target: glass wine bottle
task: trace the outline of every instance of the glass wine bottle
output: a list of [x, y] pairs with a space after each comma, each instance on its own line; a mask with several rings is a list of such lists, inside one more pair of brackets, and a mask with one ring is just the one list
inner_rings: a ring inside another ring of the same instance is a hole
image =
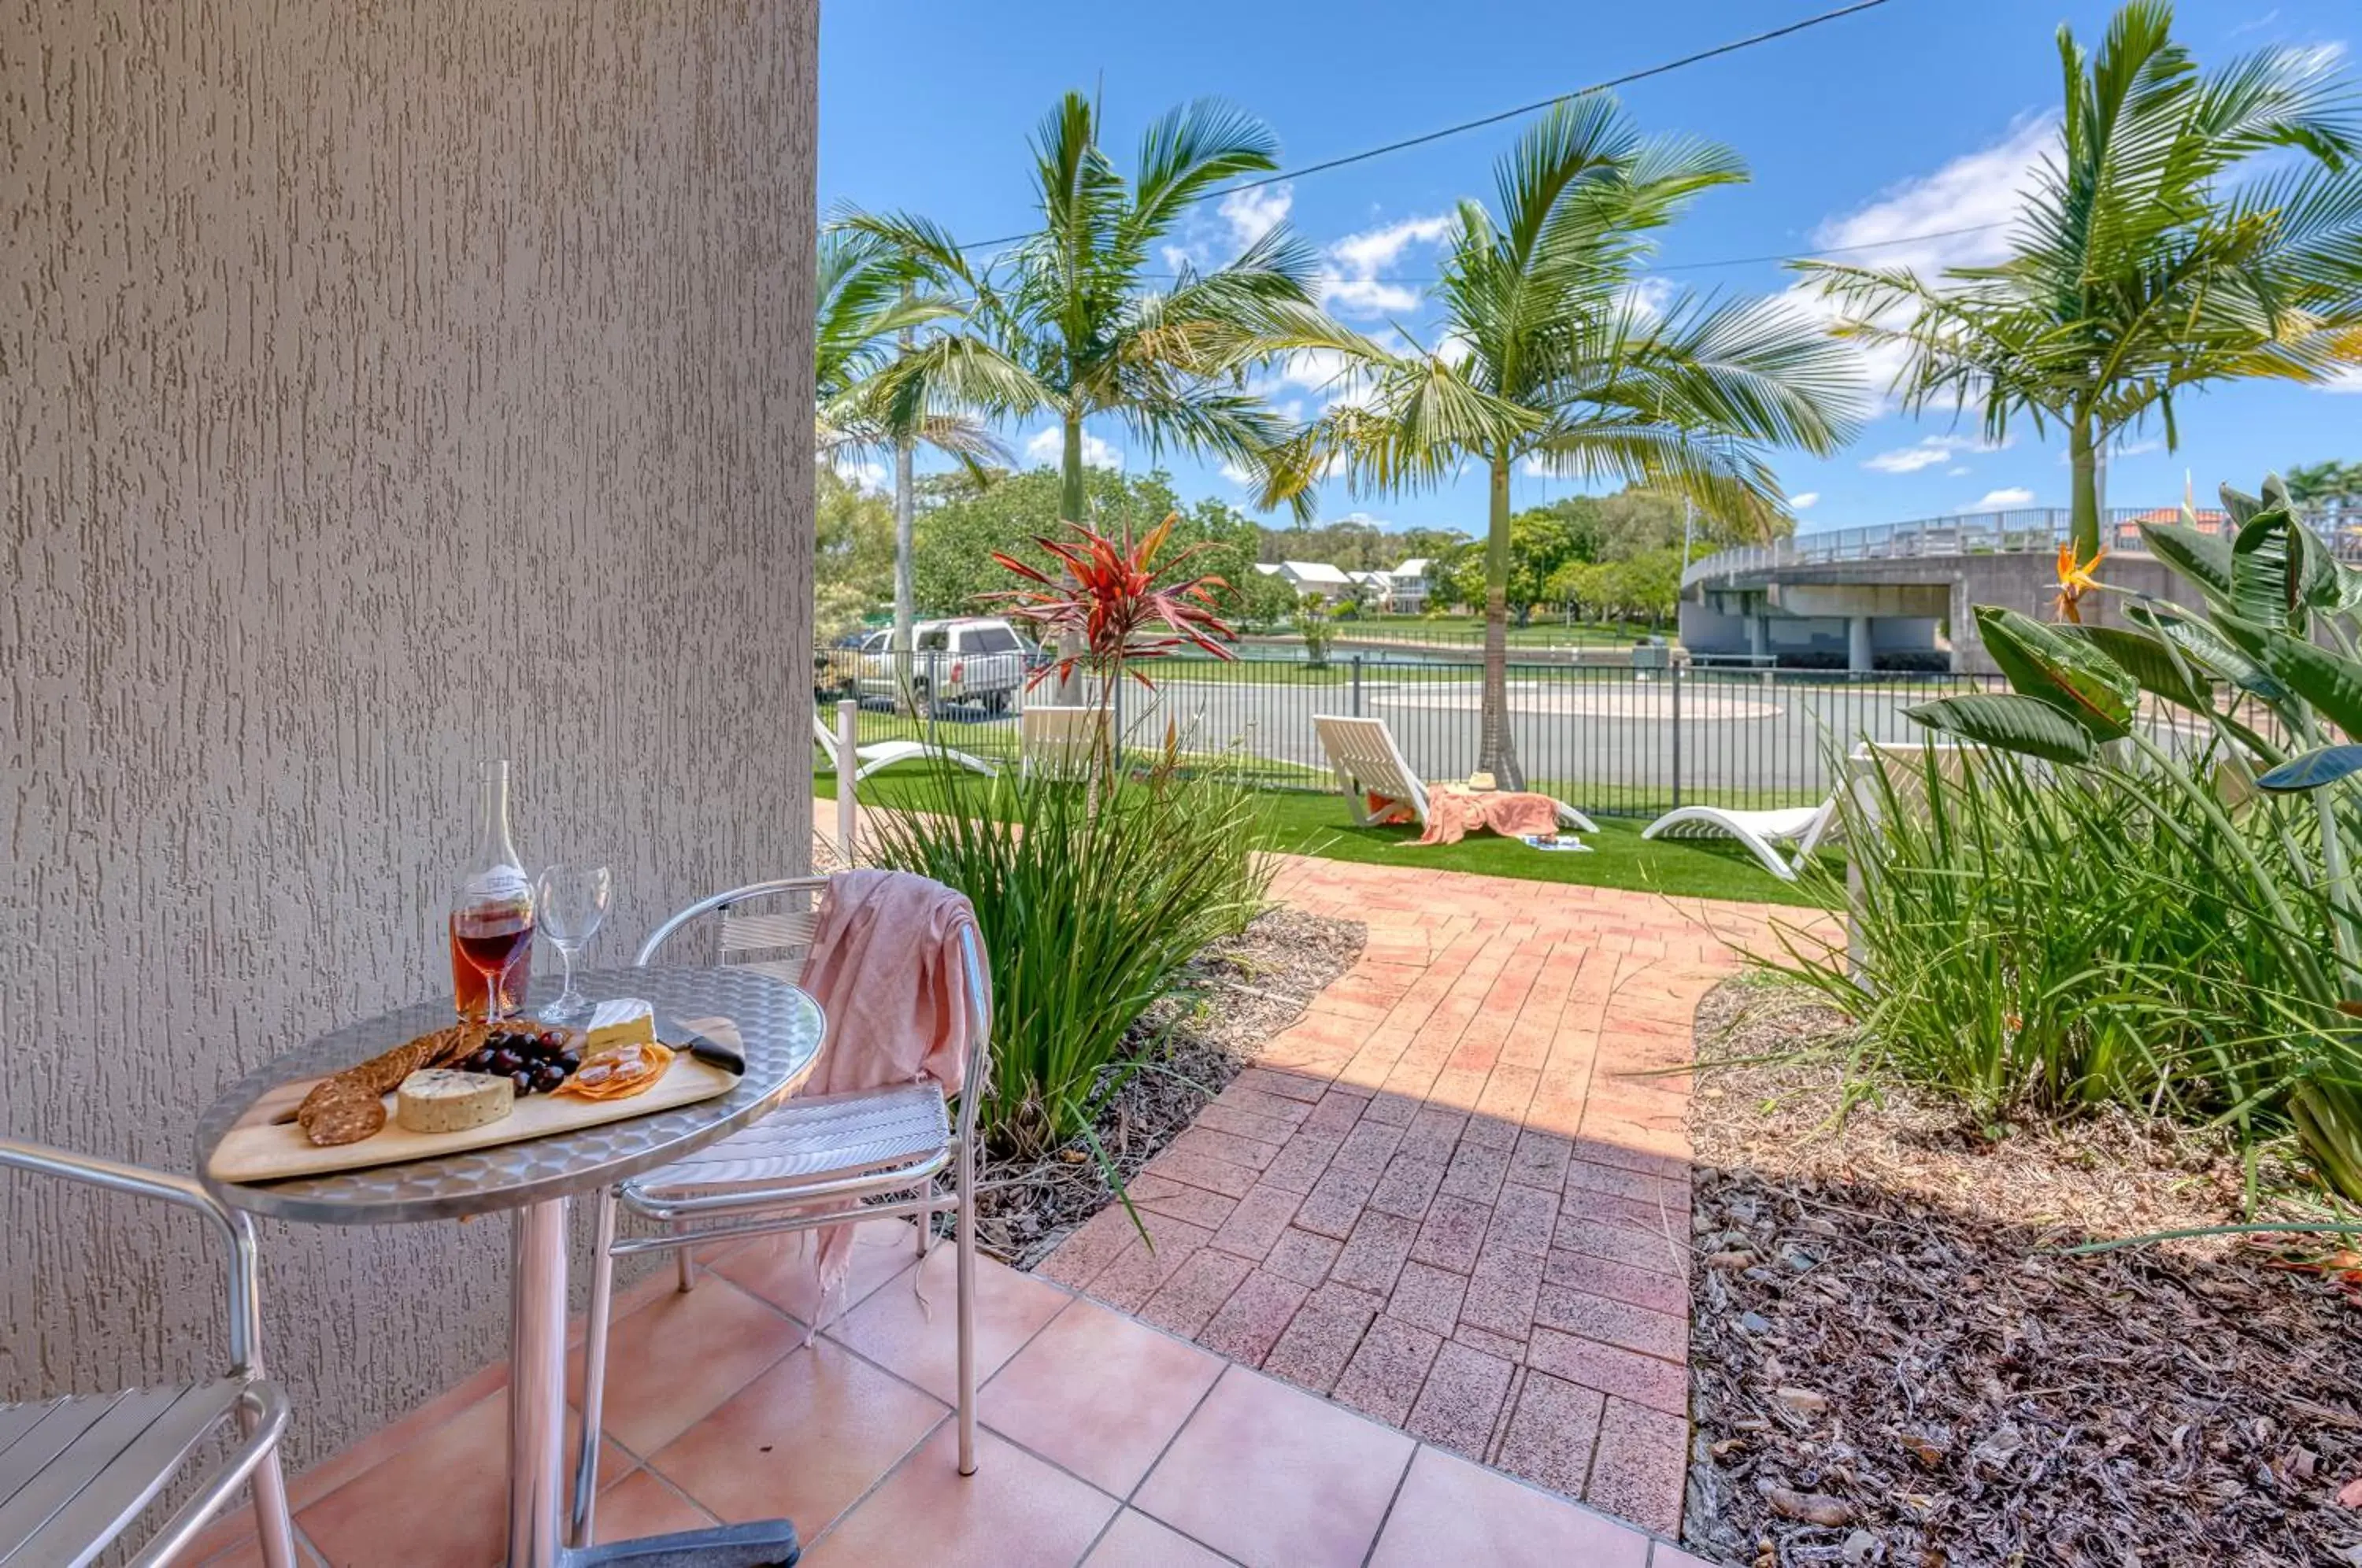
[[449, 931], [456, 1007], [462, 1021], [497, 1021], [516, 1011], [528, 986], [535, 922], [532, 884], [514, 848], [508, 821], [508, 762], [502, 758], [483, 763], [479, 791], [478, 846], [470, 866], [458, 882], [450, 904]]

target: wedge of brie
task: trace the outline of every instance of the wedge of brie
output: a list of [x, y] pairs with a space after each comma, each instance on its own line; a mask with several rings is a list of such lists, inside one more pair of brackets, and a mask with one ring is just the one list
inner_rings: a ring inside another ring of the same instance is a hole
[[613, 1047], [631, 1043], [650, 1044], [656, 1043], [652, 1006], [646, 1000], [626, 998], [598, 1002], [585, 1026], [588, 1038], [584, 1049], [585, 1056]]
[[507, 1118], [513, 1110], [515, 1089], [510, 1078], [447, 1069], [422, 1069], [404, 1078], [397, 1088], [396, 1121], [404, 1129], [420, 1133], [442, 1133], [469, 1131]]

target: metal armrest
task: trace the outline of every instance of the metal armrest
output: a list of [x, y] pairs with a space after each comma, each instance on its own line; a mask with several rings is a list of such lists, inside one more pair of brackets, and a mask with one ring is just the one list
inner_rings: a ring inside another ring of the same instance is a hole
[[28, 1143], [0, 1139], [0, 1165], [123, 1193], [160, 1199], [194, 1211], [209, 1219], [226, 1244], [229, 1345], [233, 1370], [251, 1375], [259, 1374], [259, 1314], [258, 1251], [250, 1221], [244, 1213], [229, 1209], [193, 1180]]

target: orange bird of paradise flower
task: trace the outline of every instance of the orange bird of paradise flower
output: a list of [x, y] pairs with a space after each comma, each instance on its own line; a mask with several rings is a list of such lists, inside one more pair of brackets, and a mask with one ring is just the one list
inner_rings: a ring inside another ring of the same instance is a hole
[[2063, 619], [2069, 623], [2081, 624], [2080, 605], [2085, 594], [2097, 591], [2101, 587], [2093, 574], [2111, 551], [2103, 545], [2089, 560], [2078, 563], [2071, 541], [2059, 547], [2057, 564], [2058, 584], [2057, 609]]

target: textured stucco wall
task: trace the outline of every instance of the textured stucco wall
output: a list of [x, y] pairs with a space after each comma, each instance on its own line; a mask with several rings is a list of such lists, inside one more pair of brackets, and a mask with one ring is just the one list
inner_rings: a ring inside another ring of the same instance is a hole
[[[515, 759], [519, 846], [530, 861], [596, 853], [617, 866], [619, 901], [598, 956], [619, 963], [665, 910], [736, 878], [798, 869], [808, 855], [810, 364], [816, 32], [815, 0], [0, 0], [0, 717], [1, 1124], [8, 1133], [186, 1171], [193, 1114], [219, 1086], [317, 1029], [448, 985], [439, 923], [449, 877], [469, 847], [473, 758]], [[325, 1453], [500, 1352], [505, 1305], [504, 1223], [351, 1232], [267, 1226], [268, 1346], [298, 1399], [296, 1458]], [[191, 1222], [1, 1177], [0, 1397], [184, 1368], [218, 1342], [213, 1258]]]

